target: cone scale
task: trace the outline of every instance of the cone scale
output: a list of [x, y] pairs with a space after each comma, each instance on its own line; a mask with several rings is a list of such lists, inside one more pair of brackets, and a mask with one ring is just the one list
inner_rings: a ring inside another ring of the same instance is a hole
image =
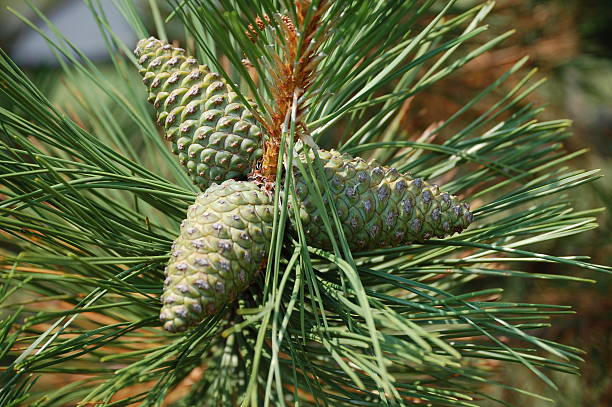
[[[324, 203], [332, 200], [350, 248], [354, 250], [376, 249], [423, 241], [436, 236], [442, 238], [464, 229], [474, 220], [468, 204], [460, 201], [456, 196], [440, 191], [437, 185], [432, 185], [420, 179], [400, 174], [396, 169], [379, 165], [375, 162], [368, 163], [364, 160], [334, 151], [319, 150], [319, 154], [324, 170], [325, 178], [330, 188], [323, 198]], [[308, 244], [325, 249], [330, 249], [332, 245], [329, 237], [325, 230], [320, 211], [315, 202], [314, 193], [308, 189], [309, 183], [296, 167], [294, 171], [297, 200], [290, 200], [289, 206], [297, 206]], [[305, 164], [307, 159], [303, 154], [298, 158]], [[324, 185], [322, 177], [316, 180], [320, 186]], [[326, 210], [331, 219], [330, 207], [326, 204]], [[296, 220], [291, 219], [295, 227]], [[309, 156], [314, 159], [312, 151]]]
[[179, 156], [179, 162], [185, 167], [193, 182], [204, 191], [212, 182], [221, 182], [228, 179], [245, 179], [251, 168], [252, 164], [262, 156], [262, 132], [254, 116], [227, 83], [221, 75], [210, 71], [206, 65], [200, 65], [195, 58], [185, 55], [185, 51], [151, 37], [139, 41], [134, 52], [139, 57], [140, 73], [149, 92], [148, 99], [156, 108], [158, 124], [164, 127], [165, 137], [172, 142], [173, 152]]
[[181, 331], [200, 322], [205, 316], [214, 314], [227, 304], [235, 300], [237, 296], [249, 286], [265, 260], [269, 247], [272, 233], [273, 205], [271, 196], [252, 182], [229, 180], [219, 184], [214, 184], [204, 193], [199, 194], [194, 204], [188, 210], [187, 217], [181, 225], [180, 234], [173, 244], [170, 260], [165, 271], [166, 276], [164, 287], [160, 317], [165, 329], [171, 332]]

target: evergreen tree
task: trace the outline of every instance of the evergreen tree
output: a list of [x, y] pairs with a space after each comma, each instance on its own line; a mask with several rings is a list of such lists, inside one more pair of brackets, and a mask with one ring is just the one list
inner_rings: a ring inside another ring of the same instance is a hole
[[[572, 312], [565, 306], [511, 302], [499, 288], [485, 288], [477, 282], [494, 277], [588, 281], [568, 274], [577, 268], [610, 273], [610, 267], [595, 265], [580, 256], [557, 256], [540, 252], [537, 244], [594, 229], [597, 210], [578, 212], [571, 208], [578, 187], [598, 178], [597, 171], [575, 170], [569, 161], [581, 152], [567, 154], [561, 144], [569, 135], [569, 120], [538, 121], [542, 109], [524, 101], [536, 86], [535, 71], [523, 72], [524, 58], [478, 94], [465, 96], [465, 106], [421, 135], [407, 134], [402, 127], [408, 101], [443, 78], [461, 74], [461, 67], [501, 43], [510, 33], [487, 38], [485, 20], [495, 5], [489, 0], [470, 7], [456, 7], [454, 1], [318, 0], [175, 0], [166, 18], [153, 0], [154, 31], [149, 32], [133, 1], [114, 1], [138, 37], [175, 41], [225, 79], [233, 98], [247, 108], [262, 130], [263, 159], [253, 162], [251, 178], [270, 193], [274, 208], [267, 260], [249, 288], [185, 332], [167, 333], [159, 320], [165, 269], [181, 223], [200, 190], [166, 144], [138, 72], [141, 62], [132, 52], [136, 44], [124, 44], [113, 33], [98, 2], [87, 1], [112, 58], [111, 69], [101, 69], [57, 31], [54, 39], [18, 14], [47, 40], [61, 64], [66, 93], [62, 104], [20, 70], [3, 51], [0, 55], [0, 227], [3, 246], [0, 297], [0, 359], [6, 366], [0, 373], [0, 406], [348, 406], [476, 406], [491, 398], [490, 386], [510, 387], [495, 381], [492, 360], [524, 367], [555, 390], [550, 371], [578, 374], [581, 350], [535, 336], [551, 316]], [[404, 245], [356, 249], [342, 224], [317, 146], [371, 159], [432, 184], [471, 203], [472, 225], [460, 233], [444, 238], [427, 237]], [[303, 200], [299, 188], [309, 188], [308, 200], [320, 210], [319, 227], [329, 247], [317, 248], [294, 204]], [[553, 263], [556, 273], [524, 272], [530, 263]], [[186, 33], [182, 39], [168, 38], [165, 25], [180, 22]], [[481, 103], [487, 106], [478, 117], [464, 121], [466, 112]], [[522, 75], [513, 87], [504, 87], [508, 78]], [[297, 155], [300, 148], [312, 151], [302, 159]]]

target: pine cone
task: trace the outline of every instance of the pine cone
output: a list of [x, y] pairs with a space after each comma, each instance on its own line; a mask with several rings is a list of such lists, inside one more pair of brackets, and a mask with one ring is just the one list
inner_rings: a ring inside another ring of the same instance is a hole
[[166, 269], [166, 276], [160, 317], [165, 329], [172, 332], [181, 331], [199, 322], [204, 316], [216, 313], [226, 304], [234, 300], [251, 282], [264, 261], [268, 251], [272, 233], [273, 205], [271, 196], [252, 182], [228, 180], [219, 185], [214, 183], [205, 193], [199, 194], [194, 204], [189, 208], [187, 217], [181, 225], [180, 235], [173, 244], [171, 258]]
[[185, 166], [193, 182], [204, 190], [213, 182], [219, 182], [229, 179], [244, 179], [250, 171], [252, 164], [262, 156], [262, 132], [255, 118], [220, 74], [210, 71], [206, 65], [199, 65], [195, 58], [184, 55], [184, 50], [169, 45], [152, 37], [139, 41], [135, 53], [139, 58], [139, 62], [143, 67], [140, 71], [143, 81], [149, 90], [148, 100], [153, 103], [157, 111], [157, 123], [164, 126], [166, 138], [172, 141], [173, 152], [179, 156], [180, 163]]
[[[376, 162], [366, 163], [362, 158], [356, 158], [334, 151], [319, 150], [325, 176], [330, 187], [329, 195], [322, 197], [331, 220], [331, 213], [327, 203], [330, 198], [335, 206], [346, 237], [351, 249], [373, 249], [399, 245], [426, 240], [434, 236], [441, 238], [464, 229], [472, 222], [473, 216], [467, 203], [461, 203], [457, 197], [444, 192], [440, 192], [437, 185], [431, 185], [420, 179], [400, 174], [396, 169], [380, 166]], [[297, 168], [294, 169], [299, 213], [306, 235], [308, 243], [316, 247], [327, 249], [331, 248], [331, 242], [324, 228], [320, 212], [315, 205], [314, 192], [308, 189], [309, 184]], [[306, 164], [306, 158], [303, 154], [298, 158]], [[291, 200], [288, 205], [292, 206], [297, 204]], [[321, 179], [317, 179], [319, 185], [324, 185]], [[314, 160], [314, 154], [310, 151], [310, 157]]]

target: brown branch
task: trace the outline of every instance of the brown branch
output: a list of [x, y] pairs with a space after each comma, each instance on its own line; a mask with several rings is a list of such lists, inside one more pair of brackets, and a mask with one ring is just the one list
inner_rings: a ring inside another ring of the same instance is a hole
[[[279, 14], [274, 17], [279, 27], [276, 43], [279, 54], [275, 54], [271, 64], [270, 75], [272, 79], [271, 90], [273, 100], [271, 106], [267, 106], [267, 118], [263, 120], [262, 125], [266, 130], [268, 138], [264, 146], [264, 153], [260, 167], [254, 171], [254, 177], [262, 178], [268, 183], [273, 183], [276, 177], [281, 138], [285, 118], [290, 114], [295, 96], [298, 101], [296, 112], [297, 130], [298, 134], [302, 134], [307, 131], [302, 119], [307, 104], [302, 96], [312, 84], [315, 78], [315, 71], [322, 57], [318, 50], [325, 36], [319, 35], [323, 16], [332, 3], [328, 0], [321, 0], [308, 22], [306, 19], [312, 0], [296, 0], [297, 26], [288, 16]], [[264, 19], [269, 25], [271, 20], [265, 15], [263, 19], [257, 18], [255, 22], [257, 26], [249, 25], [247, 35], [252, 41], [256, 42], [259, 32], [265, 28]]]

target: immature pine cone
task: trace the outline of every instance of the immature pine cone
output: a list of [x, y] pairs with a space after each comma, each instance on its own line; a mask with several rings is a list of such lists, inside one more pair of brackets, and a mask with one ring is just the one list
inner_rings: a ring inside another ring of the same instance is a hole
[[[333, 151], [318, 150], [329, 187], [329, 197], [323, 196], [325, 204], [331, 199], [335, 206], [346, 237], [351, 249], [374, 249], [422, 241], [436, 236], [441, 238], [464, 229], [472, 222], [473, 216], [467, 203], [463, 203], [455, 196], [439, 191], [438, 186], [429, 184], [421, 179], [401, 174], [395, 169], [378, 165], [376, 162], [366, 163], [363, 159]], [[294, 169], [298, 202], [290, 200], [289, 206], [297, 205], [308, 243], [315, 247], [327, 249], [331, 248], [331, 242], [324, 228], [320, 212], [316, 207], [313, 194], [308, 188], [309, 184], [297, 168]], [[304, 153], [298, 158], [306, 164], [306, 158]], [[324, 185], [322, 179], [318, 179], [318, 185]], [[331, 219], [331, 214], [328, 204], [326, 208]], [[314, 154], [310, 151], [310, 157], [314, 160]]]
[[205, 316], [218, 312], [224, 305], [233, 301], [252, 281], [267, 255], [271, 239], [274, 207], [271, 196], [252, 182], [228, 180], [220, 184], [214, 184], [204, 193], [199, 194], [194, 204], [189, 208], [187, 217], [181, 225], [180, 235], [173, 244], [171, 258], [166, 269], [166, 273], [160, 318], [165, 329], [171, 332], [181, 331], [201, 321]]
[[199, 65], [195, 58], [184, 55], [185, 51], [151, 37], [139, 41], [135, 50], [142, 68], [140, 72], [149, 91], [148, 100], [153, 103], [157, 111], [157, 123], [164, 126], [166, 138], [172, 141], [173, 152], [179, 156], [180, 163], [185, 166], [193, 182], [204, 190], [213, 182], [219, 182], [229, 179], [244, 179], [251, 169], [252, 164], [262, 156], [262, 132], [255, 118], [220, 74], [210, 71], [206, 65]]

